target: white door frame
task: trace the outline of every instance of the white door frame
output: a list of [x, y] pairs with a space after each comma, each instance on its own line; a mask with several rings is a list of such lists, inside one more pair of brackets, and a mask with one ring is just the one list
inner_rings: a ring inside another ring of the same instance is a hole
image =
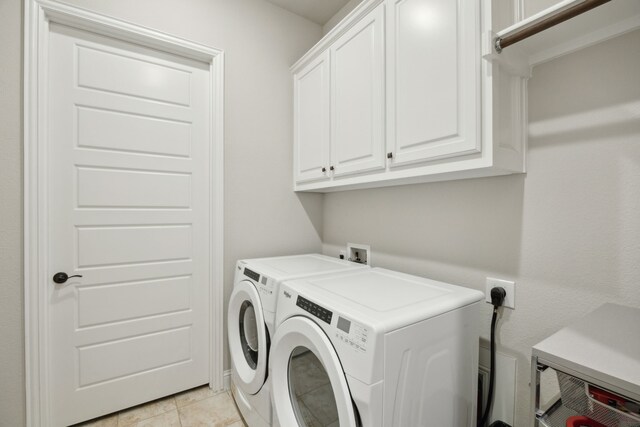
[[27, 426], [45, 426], [49, 425], [48, 355], [48, 342], [46, 288], [50, 281], [47, 265], [48, 231], [47, 205], [48, 103], [48, 45], [51, 23], [57, 23], [166, 52], [209, 64], [211, 117], [209, 134], [211, 175], [210, 229], [209, 244], [212, 257], [209, 275], [210, 295], [210, 330], [211, 334], [210, 357], [210, 386], [215, 390], [223, 389], [223, 175], [223, 158], [224, 56], [223, 51], [129, 23], [74, 7], [47, 0], [27, 0], [25, 4], [24, 81], [24, 244], [25, 344]]

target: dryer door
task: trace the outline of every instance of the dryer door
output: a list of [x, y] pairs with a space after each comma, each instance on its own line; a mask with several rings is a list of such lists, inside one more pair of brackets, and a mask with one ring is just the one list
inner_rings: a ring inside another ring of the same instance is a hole
[[255, 394], [261, 389], [266, 379], [268, 346], [266, 329], [260, 297], [256, 288], [252, 282], [247, 280], [237, 283], [230, 298], [228, 313], [228, 337], [232, 364], [240, 383], [235, 385], [248, 394]]
[[330, 341], [322, 329], [310, 319], [302, 316], [296, 316], [288, 319], [279, 326], [274, 337], [271, 360], [272, 395], [277, 418], [281, 426], [320, 426], [339, 425], [343, 427], [354, 427], [358, 426], [356, 413], [341, 363]]

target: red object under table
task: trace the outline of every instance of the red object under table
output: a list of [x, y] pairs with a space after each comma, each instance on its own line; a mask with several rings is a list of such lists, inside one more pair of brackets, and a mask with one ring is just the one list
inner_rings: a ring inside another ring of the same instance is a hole
[[566, 423], [566, 427], [606, 427], [606, 426], [585, 416], [574, 416], [569, 418], [568, 418]]

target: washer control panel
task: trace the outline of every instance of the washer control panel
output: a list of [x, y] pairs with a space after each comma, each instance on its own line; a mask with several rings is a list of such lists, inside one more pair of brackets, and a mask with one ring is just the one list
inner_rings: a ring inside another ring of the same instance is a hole
[[245, 267], [244, 270], [244, 275], [252, 279], [257, 282], [258, 282], [260, 278], [260, 274], [250, 269]]
[[297, 297], [296, 305], [301, 308], [323, 321], [331, 325], [332, 316], [334, 314], [330, 311], [316, 304], [301, 296]]
[[262, 275], [260, 281], [257, 282], [257, 286], [259, 291], [260, 292], [266, 296], [271, 297], [273, 296], [274, 281], [264, 275]]
[[336, 333], [336, 338], [345, 343], [345, 345], [349, 346], [355, 350], [361, 352], [366, 352], [367, 348], [368, 334], [368, 329], [363, 325], [345, 318], [338, 316], [338, 319]]
[[264, 309], [271, 311], [275, 310], [271, 307], [271, 303], [275, 304], [274, 285], [275, 281], [263, 274], [262, 275], [259, 273], [246, 267], [238, 267], [239, 270], [242, 270], [244, 276], [252, 280], [256, 286], [261, 296], [263, 304], [267, 304]]

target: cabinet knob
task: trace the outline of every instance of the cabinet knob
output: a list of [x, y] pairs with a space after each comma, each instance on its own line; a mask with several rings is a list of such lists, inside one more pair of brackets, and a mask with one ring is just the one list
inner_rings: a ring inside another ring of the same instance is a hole
[[322, 169], [321, 169], [323, 173], [326, 172], [326, 167], [322, 167]]
[[335, 170], [334, 166], [330, 166], [330, 170], [333, 171]]
[[387, 157], [388, 159], [392, 159], [393, 158], [393, 154], [394, 153], [391, 152], [387, 153]]

